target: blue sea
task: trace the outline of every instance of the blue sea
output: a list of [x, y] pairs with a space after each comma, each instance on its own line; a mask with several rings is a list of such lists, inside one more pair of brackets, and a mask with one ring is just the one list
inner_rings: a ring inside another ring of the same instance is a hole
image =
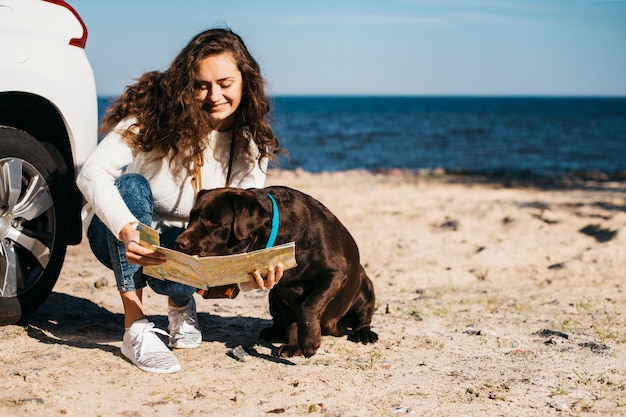
[[[374, 171], [396, 168], [419, 171], [442, 168], [449, 172], [554, 176], [585, 172], [624, 176], [626, 172], [626, 98], [542, 98], [520, 97], [455, 97], [279, 96], [274, 98], [273, 126], [282, 146], [289, 151], [290, 159], [280, 158], [280, 168], [291, 170], [299, 168], [312, 172], [364, 169]], [[99, 99], [100, 115], [104, 112], [108, 99], [103, 97]]]

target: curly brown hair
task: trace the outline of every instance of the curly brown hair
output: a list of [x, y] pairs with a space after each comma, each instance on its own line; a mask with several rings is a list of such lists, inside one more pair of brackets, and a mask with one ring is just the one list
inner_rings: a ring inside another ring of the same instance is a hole
[[241, 37], [228, 29], [210, 29], [195, 36], [173, 61], [165, 72], [155, 71], [144, 73], [135, 84], [126, 87], [121, 95], [107, 110], [100, 128], [100, 134], [107, 134], [123, 119], [134, 115], [137, 122], [124, 132], [124, 139], [134, 148], [151, 153], [156, 160], [171, 156], [170, 163], [178, 156], [183, 166], [191, 172], [195, 156], [204, 152], [206, 145], [205, 139], [213, 129], [211, 119], [196, 98], [195, 84], [200, 61], [207, 57], [227, 53], [231, 53], [242, 76], [242, 100], [236, 112], [233, 130], [233, 148], [251, 158], [249, 141], [253, 139], [259, 151], [258, 160], [269, 158], [271, 162], [276, 162], [276, 155], [286, 152], [281, 148], [269, 122], [270, 104], [265, 91], [265, 83], [258, 64], [248, 51]]

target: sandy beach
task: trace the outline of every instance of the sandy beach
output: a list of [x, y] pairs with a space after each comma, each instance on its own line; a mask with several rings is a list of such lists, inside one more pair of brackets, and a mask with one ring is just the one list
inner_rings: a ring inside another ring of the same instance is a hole
[[[119, 352], [123, 330], [121, 304], [112, 273], [96, 261], [86, 243], [68, 249], [65, 265], [52, 295], [37, 312], [16, 325], [0, 327], [0, 416], [232, 416], [251, 417], [272, 415], [341, 417], [366, 416], [626, 416], [626, 204], [626, 182], [588, 181], [549, 184], [533, 182], [487, 181], [477, 177], [434, 176], [395, 171], [379, 174], [361, 171], [316, 174], [288, 171], [272, 171], [267, 183], [291, 186], [318, 198], [343, 221], [359, 245], [362, 262], [374, 284], [378, 302], [372, 328], [381, 338], [375, 345], [359, 345], [344, 338], [324, 337], [319, 353], [309, 359], [273, 357], [277, 347], [260, 342], [258, 333], [270, 323], [266, 292], [242, 293], [236, 300], [197, 300], [204, 341], [198, 349], [175, 351], [184, 369], [172, 375], [145, 374], [127, 361]], [[145, 302], [151, 319], [161, 328], [167, 328], [166, 299], [146, 289]]]

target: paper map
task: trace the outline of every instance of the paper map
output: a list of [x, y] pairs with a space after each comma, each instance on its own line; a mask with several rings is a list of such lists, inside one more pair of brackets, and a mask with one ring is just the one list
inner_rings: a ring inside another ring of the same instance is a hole
[[202, 257], [194, 256], [160, 246], [159, 231], [139, 223], [140, 244], [145, 247], [164, 254], [167, 261], [159, 266], [143, 266], [143, 273], [157, 279], [174, 281], [195, 287], [200, 289], [243, 282], [249, 282], [248, 273], [256, 269], [260, 270], [262, 275], [266, 275], [268, 266], [280, 263], [284, 264], [284, 271], [297, 266], [295, 259], [295, 243], [292, 242], [267, 249], [233, 255]]

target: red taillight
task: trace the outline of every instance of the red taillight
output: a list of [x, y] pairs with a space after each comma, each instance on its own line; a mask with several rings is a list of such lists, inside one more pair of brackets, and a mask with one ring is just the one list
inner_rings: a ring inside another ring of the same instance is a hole
[[72, 13], [76, 18], [82, 27], [83, 33], [80, 38], [74, 38], [70, 39], [69, 44], [75, 46], [79, 47], [84, 49], [86, 45], [88, 34], [87, 28], [85, 24], [79, 15], [74, 8], [69, 5], [69, 4], [62, 0], [44, 0], [44, 1], [58, 5], [64, 7]]

